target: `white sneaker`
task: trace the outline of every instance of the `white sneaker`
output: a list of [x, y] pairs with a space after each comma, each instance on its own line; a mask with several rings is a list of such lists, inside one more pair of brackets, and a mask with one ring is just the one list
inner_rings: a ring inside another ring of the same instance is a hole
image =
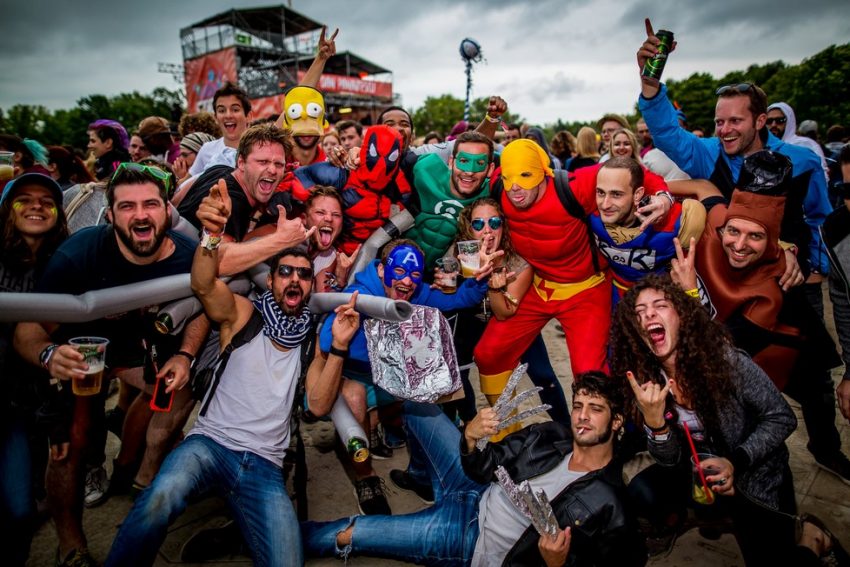
[[88, 469], [86, 474], [84, 504], [86, 508], [92, 508], [102, 504], [108, 497], [107, 493], [109, 486], [109, 482], [105, 468], [102, 465], [97, 467]]

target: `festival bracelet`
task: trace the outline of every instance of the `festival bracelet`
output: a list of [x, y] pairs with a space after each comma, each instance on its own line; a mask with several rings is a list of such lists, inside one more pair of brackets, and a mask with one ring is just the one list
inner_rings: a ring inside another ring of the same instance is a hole
[[348, 357], [349, 353], [348, 349], [342, 350], [344, 349], [339, 349], [333, 346], [332, 345], [329, 351], [329, 354], [337, 356], [344, 359]]
[[655, 192], [655, 196], [662, 196], [662, 195], [666, 197], [670, 200], [671, 207], [675, 203], [675, 199], [670, 192], [666, 191], [660, 191], [656, 193]]
[[697, 288], [695, 288], [691, 289], [685, 290], [685, 293], [690, 296], [694, 298], [699, 299], [699, 292]]
[[202, 237], [199, 244], [204, 248], [210, 251], [214, 251], [220, 246], [222, 239], [222, 233], [215, 234], [211, 233], [205, 228], [202, 231]]
[[175, 353], [174, 352], [174, 356], [181, 356], [185, 357], [189, 360], [190, 366], [190, 367], [194, 365], [195, 360], [195, 356], [188, 352], [184, 350], [180, 350]]
[[490, 116], [489, 113], [485, 114], [485, 120], [489, 122], [494, 124], [498, 124], [501, 120], [501, 119], [497, 117], [495, 118], [491, 116]]

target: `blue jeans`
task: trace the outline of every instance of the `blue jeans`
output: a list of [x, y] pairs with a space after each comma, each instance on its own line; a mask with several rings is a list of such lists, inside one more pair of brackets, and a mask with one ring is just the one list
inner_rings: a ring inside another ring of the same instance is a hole
[[32, 490], [32, 463], [26, 428], [22, 420], [15, 417], [6, 417], [0, 425], [0, 522], [3, 526], [4, 533], [0, 540], [5, 540], [7, 544], [5, 555], [12, 565], [25, 565], [28, 556], [34, 528], [35, 505]]
[[[435, 496], [435, 505], [412, 514], [396, 516], [359, 516], [328, 522], [306, 522], [301, 525], [305, 551], [308, 556], [325, 556], [357, 554], [391, 558], [420, 564], [467, 565], [471, 560], [478, 534], [478, 505], [481, 495], [488, 486], [471, 481], [463, 472], [460, 461], [460, 433], [437, 405], [405, 402], [405, 424], [408, 430], [410, 450], [420, 452], [427, 465]], [[354, 524], [350, 546], [340, 550], [336, 544], [336, 535]]]
[[213, 492], [227, 501], [250, 549], [254, 565], [275, 566], [304, 565], [298, 523], [285, 486], [281, 468], [251, 452], [240, 452], [227, 449], [205, 435], [191, 435], [169, 454], [151, 485], [139, 495], [116, 536], [106, 562], [106, 566], [152, 565], [166, 536], [168, 527], [185, 509], [189, 501]]

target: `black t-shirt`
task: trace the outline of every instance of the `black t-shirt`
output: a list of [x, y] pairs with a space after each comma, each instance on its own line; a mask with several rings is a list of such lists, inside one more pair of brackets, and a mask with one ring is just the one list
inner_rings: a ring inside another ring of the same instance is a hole
[[[102, 225], [83, 229], [74, 234], [57, 249], [37, 282], [35, 291], [41, 293], [58, 293], [79, 295], [86, 292], [190, 272], [196, 244], [186, 237], [171, 230], [168, 234], [175, 246], [174, 252], [166, 258], [148, 265], [139, 265], [129, 262], [120, 252], [112, 225]], [[143, 338], [158, 346], [160, 364], [179, 348], [179, 337], [157, 334], [153, 325], [159, 306], [154, 305], [84, 323], [62, 323], [52, 339], [62, 343], [76, 336], [101, 336], [111, 340], [107, 350], [107, 365], [114, 368], [139, 366], [145, 360], [141, 342]]]
[[197, 210], [203, 198], [207, 196], [212, 186], [217, 183], [219, 179], [224, 179], [229, 193], [232, 205], [231, 215], [225, 228], [225, 232], [237, 241], [242, 241], [248, 230], [254, 210], [241, 186], [232, 174], [234, 168], [224, 165], [209, 167], [200, 175], [178, 207], [178, 213], [201, 231], [201, 224], [196, 215]]

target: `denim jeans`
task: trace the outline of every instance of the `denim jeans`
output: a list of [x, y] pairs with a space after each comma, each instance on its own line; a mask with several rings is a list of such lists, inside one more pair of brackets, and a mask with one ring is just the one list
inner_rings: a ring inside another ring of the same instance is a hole
[[254, 453], [229, 450], [204, 435], [191, 435], [169, 454], [150, 487], [140, 494], [117, 534], [106, 562], [106, 566], [152, 565], [166, 536], [168, 527], [185, 509], [189, 501], [203, 495], [213, 493], [225, 499], [230, 507], [248, 545], [255, 565], [274, 566], [303, 565], [303, 559], [298, 522], [285, 486], [281, 468]]
[[28, 556], [34, 528], [35, 505], [32, 491], [31, 456], [26, 429], [22, 420], [16, 417], [6, 417], [0, 425], [0, 522], [4, 527], [0, 541], [5, 541], [5, 556], [11, 565], [25, 565]]
[[[328, 522], [306, 522], [301, 525], [305, 551], [308, 556], [365, 555], [392, 558], [421, 564], [448, 565], [467, 565], [471, 560], [478, 534], [478, 502], [487, 486], [476, 483], [466, 477], [460, 463], [460, 433], [437, 405], [405, 402], [405, 423], [409, 436], [409, 449], [418, 453], [427, 465], [435, 496], [435, 505], [412, 514], [396, 516], [359, 516]], [[336, 535], [353, 524], [351, 545], [341, 550], [336, 546]]]

